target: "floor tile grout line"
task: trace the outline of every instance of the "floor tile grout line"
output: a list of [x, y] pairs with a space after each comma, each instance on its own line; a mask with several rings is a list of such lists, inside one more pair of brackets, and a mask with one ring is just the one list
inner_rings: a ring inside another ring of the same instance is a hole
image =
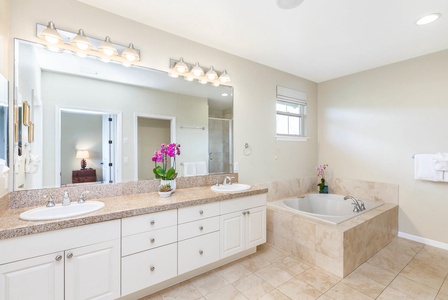
[[442, 288], [444, 285], [446, 281], [447, 283], [448, 279], [448, 273], [445, 277], [443, 282], [442, 283], [442, 284], [439, 289], [436, 295], [435, 299], [437, 299], [438, 295], [441, 293], [442, 289]]

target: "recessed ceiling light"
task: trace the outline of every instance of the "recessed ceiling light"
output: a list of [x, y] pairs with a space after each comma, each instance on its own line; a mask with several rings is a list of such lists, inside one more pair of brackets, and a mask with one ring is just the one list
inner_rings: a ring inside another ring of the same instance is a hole
[[435, 21], [441, 17], [441, 14], [439, 13], [433, 13], [428, 15], [427, 15], [419, 19], [416, 23], [418, 25], [425, 25], [431, 23]]
[[304, 0], [276, 0], [276, 3], [279, 8], [284, 9], [291, 9], [296, 7], [300, 5]]
[[226, 97], [230, 95], [227, 93], [222, 93], [221, 96]]

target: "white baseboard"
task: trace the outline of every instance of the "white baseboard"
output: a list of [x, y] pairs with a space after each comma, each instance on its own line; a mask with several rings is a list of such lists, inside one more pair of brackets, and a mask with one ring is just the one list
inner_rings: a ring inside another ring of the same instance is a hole
[[443, 249], [448, 250], [448, 243], [445, 243], [433, 240], [410, 234], [402, 232], [398, 232], [398, 236], [404, 238], [418, 242], [428, 245]]

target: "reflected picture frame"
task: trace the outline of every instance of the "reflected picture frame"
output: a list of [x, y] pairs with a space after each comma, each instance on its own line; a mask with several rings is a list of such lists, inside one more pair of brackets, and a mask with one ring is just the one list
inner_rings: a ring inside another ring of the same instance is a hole
[[30, 106], [27, 101], [24, 101], [23, 104], [23, 116], [22, 121], [23, 119], [23, 125], [28, 126], [29, 126], [30, 122]]

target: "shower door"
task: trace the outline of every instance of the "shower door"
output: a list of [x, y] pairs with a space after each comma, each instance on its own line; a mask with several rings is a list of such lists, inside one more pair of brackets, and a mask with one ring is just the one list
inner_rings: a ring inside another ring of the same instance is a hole
[[229, 173], [233, 171], [232, 165], [233, 161], [232, 145], [233, 141], [232, 132], [232, 119], [213, 118], [209, 118], [209, 173]]

